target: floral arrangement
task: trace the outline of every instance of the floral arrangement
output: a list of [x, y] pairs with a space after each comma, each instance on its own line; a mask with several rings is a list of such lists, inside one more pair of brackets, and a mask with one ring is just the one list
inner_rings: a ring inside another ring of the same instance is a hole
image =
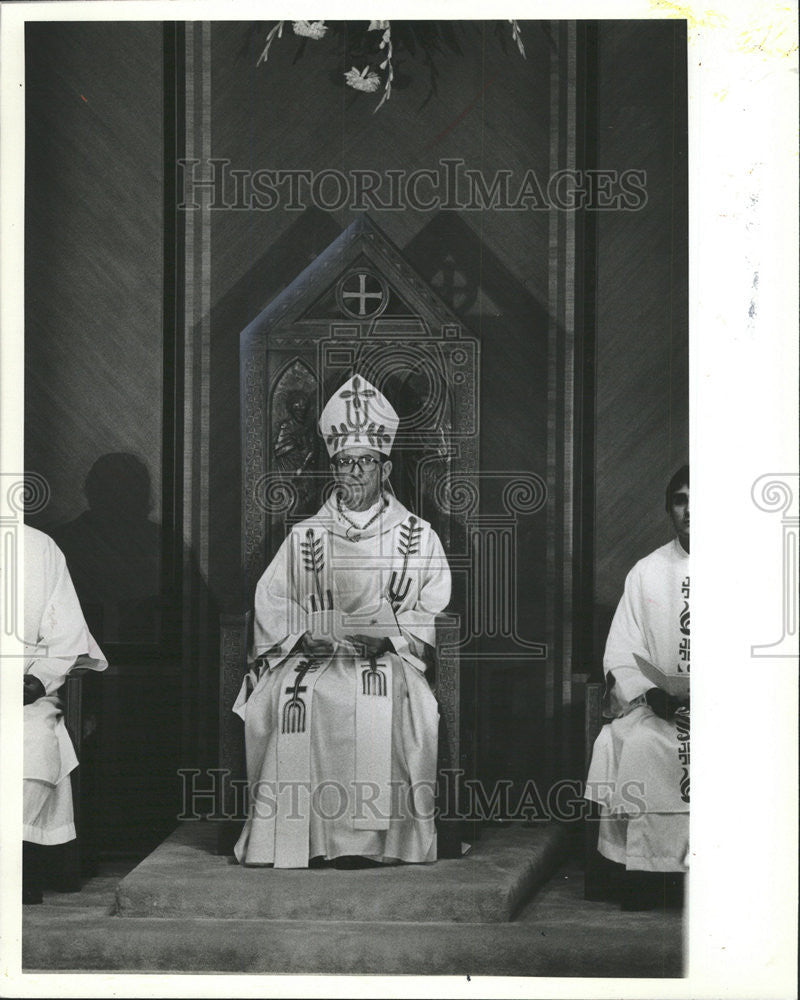
[[[374, 111], [378, 111], [391, 96], [394, 77], [392, 23], [387, 20], [371, 20], [366, 30], [367, 37], [372, 32], [380, 32], [376, 58], [368, 61], [360, 70], [355, 64], [343, 75], [346, 86], [365, 93], [375, 93], [382, 85], [383, 93]], [[330, 27], [324, 20], [308, 21], [291, 21], [293, 33], [304, 40], [319, 41], [325, 37]], [[257, 65], [267, 62], [271, 46], [276, 38], [282, 38], [286, 21], [278, 21], [268, 32], [264, 48], [257, 61]], [[516, 44], [521, 56], [525, 59], [525, 50], [518, 22], [514, 20], [509, 20], [512, 39]], [[435, 69], [428, 50], [426, 48], [426, 58], [434, 80]]]

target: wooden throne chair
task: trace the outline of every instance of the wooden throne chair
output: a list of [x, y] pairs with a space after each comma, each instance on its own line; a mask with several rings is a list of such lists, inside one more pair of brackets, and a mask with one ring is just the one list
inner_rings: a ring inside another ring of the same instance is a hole
[[[216, 816], [236, 818], [220, 824], [218, 851], [229, 854], [244, 818], [242, 791], [245, 768], [243, 723], [231, 710], [245, 673], [252, 626], [250, 611], [256, 583], [293, 524], [318, 510], [330, 478], [327, 455], [316, 427], [319, 413], [332, 392], [356, 372], [365, 376], [391, 399], [401, 418], [392, 453], [391, 486], [400, 501], [431, 523], [440, 537], [453, 571], [453, 597], [448, 611], [437, 620], [437, 644], [428, 675], [440, 707], [439, 767], [471, 773], [474, 756], [473, 676], [461, 669], [459, 651], [468, 559], [465, 518], [477, 502], [479, 349], [477, 341], [367, 215], [352, 224], [245, 328], [240, 341], [242, 484], [241, 528], [243, 597], [241, 610], [221, 617], [219, 716], [219, 765]], [[456, 819], [440, 824], [440, 855], [457, 853], [462, 827]], [[447, 782], [452, 800], [439, 806], [454, 818], [454, 782]]]

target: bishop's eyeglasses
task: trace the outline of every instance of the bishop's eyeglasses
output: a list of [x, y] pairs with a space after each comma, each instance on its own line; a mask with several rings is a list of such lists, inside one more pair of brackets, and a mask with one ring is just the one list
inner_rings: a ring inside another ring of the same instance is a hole
[[336, 456], [333, 460], [333, 464], [338, 471], [353, 473], [357, 464], [361, 471], [370, 472], [380, 463], [380, 459], [370, 455], [355, 457]]

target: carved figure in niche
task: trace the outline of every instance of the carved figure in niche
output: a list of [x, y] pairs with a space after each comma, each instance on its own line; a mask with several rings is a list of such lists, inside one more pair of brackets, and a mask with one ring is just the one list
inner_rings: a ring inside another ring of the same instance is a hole
[[273, 447], [276, 467], [281, 471], [291, 475], [295, 480], [294, 484], [298, 494], [298, 508], [303, 511], [316, 499], [313, 478], [306, 474], [315, 472], [318, 462], [318, 436], [314, 422], [308, 395], [302, 390], [293, 390], [287, 394], [285, 402], [286, 417], [279, 424]]

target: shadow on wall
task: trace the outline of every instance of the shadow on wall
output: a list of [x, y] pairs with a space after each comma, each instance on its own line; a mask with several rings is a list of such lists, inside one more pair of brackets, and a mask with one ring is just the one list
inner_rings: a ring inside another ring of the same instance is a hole
[[166, 572], [166, 552], [181, 552], [181, 538], [171, 538], [163, 526], [151, 517], [151, 481], [147, 466], [133, 453], [117, 452], [103, 455], [92, 466], [83, 485], [89, 508], [72, 521], [47, 529], [64, 553], [88, 625], [110, 662], [110, 671], [95, 683], [91, 703], [83, 706], [97, 718], [98, 750], [90, 784], [85, 782], [83, 840], [88, 853], [142, 856], [173, 830], [180, 807], [178, 766], [214, 766], [210, 750], [216, 743], [217, 706], [215, 669], [205, 667], [198, 644], [198, 608], [203, 608], [210, 625], [209, 645], [216, 642], [217, 611], [191, 552], [184, 551], [183, 570], [192, 598], [188, 620], [184, 621], [181, 572]]
[[161, 566], [161, 525], [149, 518], [151, 502], [149, 471], [141, 460], [129, 453], [110, 453], [99, 458], [90, 469], [83, 486], [89, 508], [73, 520], [48, 531], [63, 551], [90, 629], [101, 643], [159, 643], [168, 599], [162, 595]]

